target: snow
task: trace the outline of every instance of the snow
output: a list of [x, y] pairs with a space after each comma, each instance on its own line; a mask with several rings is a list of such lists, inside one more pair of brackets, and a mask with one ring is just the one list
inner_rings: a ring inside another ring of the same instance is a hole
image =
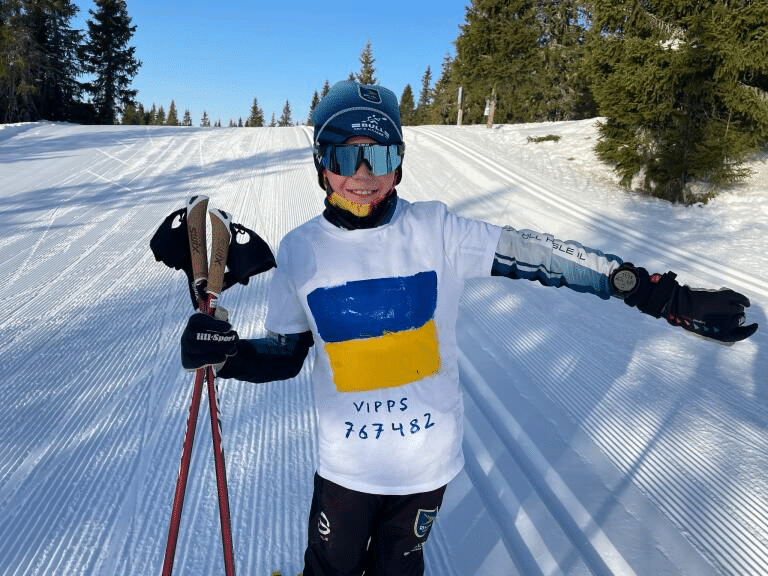
[[[428, 574], [452, 576], [768, 574], [768, 271], [768, 157], [754, 157], [752, 178], [703, 206], [676, 206], [621, 190], [611, 170], [595, 161], [596, 128], [591, 120], [527, 125], [405, 128], [407, 152], [400, 194], [410, 200], [441, 199], [459, 214], [575, 240], [656, 271], [674, 270], [683, 283], [704, 287], [730, 286], [751, 298], [749, 319], [763, 326], [751, 339], [728, 347], [699, 338], [615, 302], [531, 283], [493, 278], [467, 283], [458, 326], [466, 410], [466, 470], [451, 484], [426, 549]], [[179, 366], [177, 341], [190, 308], [183, 275], [154, 261], [148, 241], [163, 218], [195, 194], [205, 194], [276, 249], [283, 234], [323, 209], [309, 149], [311, 134], [307, 128], [221, 129], [81, 126], [37, 122], [0, 127], [1, 293], [0, 350], [3, 364], [0, 457], [0, 575], [157, 575], [161, 568], [193, 377]], [[219, 385], [237, 570], [241, 575], [300, 572], [317, 445], [307, 366], [296, 379], [266, 386], [226, 381]], [[207, 408], [203, 402], [176, 556], [176, 573], [192, 576], [224, 573]], [[243, 337], [262, 334], [269, 272], [225, 293], [222, 302]], [[528, 142], [528, 136], [561, 135], [560, 142]]]

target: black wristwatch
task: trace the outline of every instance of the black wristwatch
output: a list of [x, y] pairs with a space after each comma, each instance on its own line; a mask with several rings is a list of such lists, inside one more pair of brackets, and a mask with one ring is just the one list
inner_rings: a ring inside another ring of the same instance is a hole
[[624, 263], [611, 274], [610, 279], [610, 283], [617, 297], [623, 298], [632, 293], [637, 286], [638, 282], [638, 277], [637, 270], [632, 264]]

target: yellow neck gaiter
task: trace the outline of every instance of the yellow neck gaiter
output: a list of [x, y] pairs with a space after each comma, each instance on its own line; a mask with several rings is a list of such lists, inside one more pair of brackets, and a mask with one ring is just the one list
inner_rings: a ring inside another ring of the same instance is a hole
[[328, 198], [330, 204], [353, 214], [358, 217], [366, 217], [372, 212], [374, 205], [370, 203], [362, 204], [355, 203], [334, 192], [332, 192]]

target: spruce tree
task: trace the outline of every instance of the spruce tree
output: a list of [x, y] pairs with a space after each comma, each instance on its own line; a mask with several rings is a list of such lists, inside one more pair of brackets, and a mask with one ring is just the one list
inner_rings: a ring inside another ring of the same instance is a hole
[[399, 108], [402, 125], [407, 126], [415, 124], [415, 115], [416, 111], [414, 101], [413, 92], [410, 84], [406, 84], [400, 99]]
[[312, 116], [315, 109], [319, 103], [320, 99], [319, 95], [317, 91], [314, 91], [312, 99], [310, 105], [307, 121], [307, 126], [313, 126]]
[[246, 122], [246, 126], [253, 127], [264, 127], [264, 116], [263, 111], [258, 104], [257, 98], [254, 98], [251, 108], [250, 114]]
[[82, 91], [77, 79], [81, 69], [78, 57], [78, 48], [82, 41], [83, 33], [70, 27], [70, 21], [80, 10], [68, 0], [41, 0], [36, 1], [25, 1], [28, 27], [35, 46], [34, 71], [34, 99], [38, 117], [51, 120], [73, 120], [75, 105]]
[[375, 59], [373, 56], [371, 43], [369, 39], [360, 55], [360, 59], [361, 67], [354, 79], [363, 84], [377, 84], [377, 80], [375, 76], [375, 70], [374, 65]]
[[143, 123], [143, 108], [134, 106], [133, 104], [128, 104], [124, 109], [122, 115], [121, 123], [124, 125], [139, 125]]
[[433, 91], [433, 100], [429, 110], [428, 123], [435, 124], [450, 124], [456, 122], [457, 110], [458, 86], [453, 81], [453, 77], [451, 72], [453, 64], [453, 59], [448, 52], [444, 58], [442, 66], [441, 75], [435, 84]]
[[466, 10], [465, 22], [456, 41], [456, 57], [451, 64], [450, 85], [441, 85], [441, 105], [444, 117], [450, 102], [455, 102], [457, 88], [462, 85], [464, 96], [463, 106], [465, 122], [473, 123], [482, 122], [487, 100], [495, 93], [497, 98], [495, 122], [521, 122], [589, 117], [595, 113], [589, 88], [588, 75], [582, 64], [586, 59], [586, 28], [589, 23], [588, 1], [583, 0], [474, 0]]
[[77, 119], [81, 111], [78, 101], [81, 90], [76, 78], [81, 70], [76, 50], [83, 35], [70, 27], [70, 21], [79, 9], [68, 0], [4, 0], [0, 5], [0, 121], [35, 120], [42, 118], [53, 120]]
[[166, 121], [166, 125], [171, 126], [178, 126], [179, 124], [178, 115], [174, 99], [173, 101], [172, 99], [169, 109]]
[[166, 124], [166, 113], [163, 106], [161, 105], [158, 110], [155, 119], [155, 124], [161, 126]]
[[601, 113], [606, 119], [600, 126], [601, 139], [596, 149], [600, 158], [614, 166], [624, 185], [630, 186], [636, 176], [648, 193], [674, 201], [689, 202], [698, 200], [691, 193], [693, 183], [702, 183], [711, 191], [738, 181], [749, 173], [741, 166], [747, 154], [768, 142], [768, 46], [765, 36], [765, 23], [768, 19], [768, 6], [747, 1], [721, 1], [684, 5], [671, 0], [656, 3], [652, 6], [626, 1], [616, 3], [599, 0], [595, 5], [594, 68], [593, 91]]
[[189, 109], [185, 109], [185, 110], [182, 121], [182, 126], [188, 127], [192, 126], [192, 121], [191, 114]]
[[202, 116], [201, 119], [200, 126], [203, 127], [210, 127], [210, 120], [206, 111], [204, 111]]
[[289, 127], [293, 125], [291, 114], [291, 109], [290, 104], [288, 100], [286, 100], [278, 125], [278, 126], [283, 127]]
[[0, 5], [0, 107], [0, 122], [10, 122], [35, 119], [33, 95], [34, 91], [33, 70], [31, 54], [33, 46], [20, 0], [4, 0]]
[[496, 122], [522, 122], [535, 120], [533, 107], [537, 85], [536, 71], [541, 69], [541, 54], [538, 43], [541, 36], [541, 28], [537, 16], [537, 2], [530, 0], [473, 0], [472, 5], [466, 8], [466, 23], [460, 26], [461, 32], [456, 41], [456, 56], [454, 67], [457, 82], [464, 86], [465, 120], [469, 123], [482, 123], [486, 102], [493, 93], [497, 94]]
[[589, 72], [585, 62], [589, 61], [586, 43], [587, 31], [591, 26], [591, 15], [585, 2], [581, 0], [548, 0], [540, 4], [538, 19], [542, 32], [539, 42], [542, 60], [542, 69], [537, 72], [538, 80], [536, 119], [553, 121], [577, 119], [597, 116], [597, 111], [589, 84]]
[[427, 124], [429, 113], [428, 109], [432, 102], [432, 91], [431, 84], [432, 82], [431, 67], [428, 65], [422, 78], [422, 84], [415, 114], [415, 124]]
[[154, 118], [156, 114], [156, 108], [153, 102], [152, 109], [144, 111], [143, 120], [143, 125], [150, 125], [154, 124]]
[[87, 21], [88, 39], [80, 51], [84, 71], [95, 76], [92, 81], [84, 84], [85, 89], [92, 95], [100, 123], [109, 124], [114, 122], [117, 115], [122, 108], [134, 101], [137, 91], [129, 87], [141, 64], [135, 57], [135, 47], [128, 45], [137, 27], [131, 25], [131, 19], [128, 15], [125, 0], [94, 0], [96, 10], [88, 10], [93, 19]]

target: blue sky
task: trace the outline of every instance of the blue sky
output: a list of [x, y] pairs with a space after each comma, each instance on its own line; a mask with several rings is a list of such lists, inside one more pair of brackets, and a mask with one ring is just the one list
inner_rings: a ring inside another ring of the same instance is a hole
[[[244, 1], [240, 0], [168, 2], [149, 0], [127, 0], [128, 12], [137, 28], [132, 42], [143, 65], [131, 85], [139, 90], [138, 101], [149, 107], [153, 103], [167, 109], [174, 98], [180, 117], [187, 108], [197, 126], [204, 109], [214, 122], [219, 117], [225, 126], [231, 119], [246, 118], [255, 96], [268, 122], [273, 112], [279, 118], [286, 100], [290, 102], [294, 121], [305, 122], [314, 90], [320, 91], [325, 81], [333, 83], [360, 69], [359, 57], [367, 42], [371, 41], [377, 80], [400, 96], [406, 84], [410, 84], [417, 99], [426, 67], [431, 66], [433, 82], [439, 78], [445, 54], [455, 55], [454, 42], [464, 21], [465, 9], [470, 0], [390, 0], [379, 2], [340, 0], [315, 1], [297, 0]], [[81, 11], [72, 27], [84, 29], [89, 9], [96, 7], [91, 0], [74, 0]]]

